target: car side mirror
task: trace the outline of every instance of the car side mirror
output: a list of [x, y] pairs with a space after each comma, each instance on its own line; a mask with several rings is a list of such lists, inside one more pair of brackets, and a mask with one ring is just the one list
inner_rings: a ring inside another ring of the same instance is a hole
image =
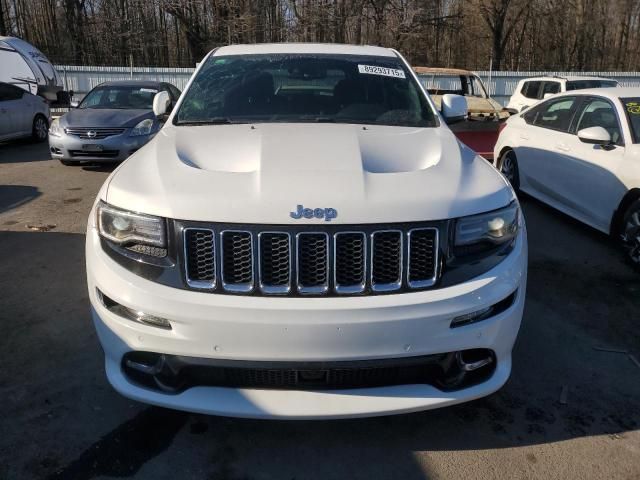
[[80, 103], [76, 100], [73, 100], [69, 102], [70, 107], [73, 108], [78, 108], [79, 104]]
[[612, 142], [611, 136], [607, 130], [602, 127], [598, 126], [594, 126], [580, 130], [577, 133], [579, 139], [584, 143], [597, 145], [604, 146], [610, 145]]
[[171, 100], [169, 95], [167, 91], [162, 91], [155, 94], [153, 101], [153, 111], [156, 117], [160, 117], [164, 115], [169, 111], [169, 107]]
[[468, 108], [466, 98], [462, 96], [454, 94], [446, 94], [442, 96], [441, 105], [441, 111], [446, 123], [449, 124], [464, 120], [468, 117]]

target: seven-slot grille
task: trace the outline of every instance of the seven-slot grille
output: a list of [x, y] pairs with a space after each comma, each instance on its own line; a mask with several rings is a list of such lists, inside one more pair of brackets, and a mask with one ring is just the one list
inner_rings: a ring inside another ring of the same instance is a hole
[[290, 232], [274, 230], [232, 230], [190, 227], [183, 229], [184, 263], [187, 285], [192, 288], [229, 293], [275, 295], [354, 295], [372, 293], [389, 293], [429, 287], [436, 283], [438, 268], [438, 228], [432, 227], [376, 230], [364, 232], [351, 230], [326, 232], [308, 231]]
[[[102, 128], [80, 127], [68, 127], [64, 129], [66, 134], [77, 136], [82, 139], [96, 140], [103, 139], [108, 137], [123, 134], [126, 128]], [[91, 134], [88, 132], [92, 132]]]

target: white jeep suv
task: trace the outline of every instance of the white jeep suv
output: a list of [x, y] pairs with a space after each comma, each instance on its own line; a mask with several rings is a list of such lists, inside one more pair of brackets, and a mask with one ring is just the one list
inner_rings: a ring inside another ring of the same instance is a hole
[[[404, 59], [394, 50], [377, 47], [305, 44], [262, 45], [221, 47], [205, 57], [160, 133], [114, 172], [101, 189], [89, 219], [86, 249], [88, 284], [93, 319], [105, 353], [107, 378], [122, 395], [152, 404], [201, 413], [260, 418], [340, 418], [415, 411], [449, 405], [488, 395], [503, 386], [511, 371], [511, 353], [521, 321], [525, 295], [527, 252], [525, 227], [514, 192], [500, 172], [457, 141], [442, 119], [464, 116], [464, 99], [454, 96], [444, 97], [441, 117]], [[165, 113], [168, 98], [160, 92], [153, 103], [157, 115]]]

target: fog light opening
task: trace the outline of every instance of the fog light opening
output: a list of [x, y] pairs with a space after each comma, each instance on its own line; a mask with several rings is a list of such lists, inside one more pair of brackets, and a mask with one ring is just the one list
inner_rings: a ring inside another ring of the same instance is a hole
[[488, 349], [479, 348], [474, 349], [452, 352], [448, 355], [448, 365], [441, 378], [441, 386], [445, 390], [451, 391], [472, 386], [487, 380], [494, 373], [496, 366], [496, 358], [494, 352]]
[[107, 296], [98, 289], [96, 289], [97, 295], [103, 306], [113, 313], [119, 316], [132, 321], [146, 325], [168, 330], [172, 329], [170, 322], [167, 319], [146, 313], [142, 311], [132, 309], [116, 302]]
[[481, 350], [473, 350], [465, 352], [456, 352], [456, 360], [460, 369], [466, 372], [472, 372], [491, 364], [493, 361], [493, 357], [488, 352], [484, 352]]

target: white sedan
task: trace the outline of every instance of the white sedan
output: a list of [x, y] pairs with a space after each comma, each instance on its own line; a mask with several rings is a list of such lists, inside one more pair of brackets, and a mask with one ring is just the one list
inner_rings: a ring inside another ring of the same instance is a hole
[[31, 137], [35, 141], [41, 142], [47, 139], [50, 116], [50, 110], [46, 100], [39, 96], [34, 95], [14, 85], [0, 82], [0, 141], [26, 137]]
[[630, 259], [640, 269], [640, 88], [601, 88], [559, 94], [508, 120], [502, 130], [494, 150], [496, 165], [514, 187], [595, 228], [621, 239]]

